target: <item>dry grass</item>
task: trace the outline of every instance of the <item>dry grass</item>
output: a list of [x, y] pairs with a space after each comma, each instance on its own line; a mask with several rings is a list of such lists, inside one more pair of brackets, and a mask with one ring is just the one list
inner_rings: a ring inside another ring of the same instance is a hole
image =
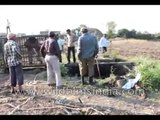
[[124, 56], [125, 57], [129, 57], [140, 56], [144, 55], [142, 56], [148, 56], [152, 58], [159, 59], [160, 57], [160, 42], [153, 41], [141, 40], [130, 39], [126, 40], [115, 40], [115, 41], [113, 40], [111, 45], [109, 49], [114, 50], [118, 50], [120, 55]]

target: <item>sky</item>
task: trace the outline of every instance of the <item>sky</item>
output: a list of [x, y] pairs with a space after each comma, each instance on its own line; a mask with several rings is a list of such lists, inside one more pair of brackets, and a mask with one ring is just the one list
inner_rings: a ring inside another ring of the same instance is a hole
[[11, 32], [18, 33], [25, 33], [29, 35], [32, 34], [39, 34], [40, 31], [50, 30], [59, 31], [65, 32], [66, 29], [72, 29], [77, 27], [81, 24], [85, 24], [89, 27], [97, 28], [98, 29], [104, 34], [107, 30], [106, 24], [111, 21], [113, 21], [117, 24], [116, 29], [116, 31], [120, 29], [125, 28], [129, 30], [136, 29], [134, 30], [142, 32], [146, 31], [150, 33], [160, 33], [160, 5], [0, 5], [0, 33], [2, 32], [6, 32], [7, 18], [10, 22], [10, 24]]

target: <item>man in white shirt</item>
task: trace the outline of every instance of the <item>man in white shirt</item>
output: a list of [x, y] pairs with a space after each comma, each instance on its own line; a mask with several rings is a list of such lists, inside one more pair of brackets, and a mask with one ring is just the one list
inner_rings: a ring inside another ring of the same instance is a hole
[[106, 37], [106, 34], [103, 34], [103, 38], [102, 36], [99, 42], [99, 47], [102, 48], [103, 52], [103, 53], [107, 52], [107, 47], [108, 47], [110, 42], [109, 41]]
[[69, 64], [70, 62], [71, 53], [72, 51], [73, 59], [74, 64], [76, 62], [75, 51], [75, 42], [77, 39], [75, 34], [70, 31], [72, 30], [68, 29], [66, 30], [67, 36], [67, 47], [68, 45], [67, 58]]

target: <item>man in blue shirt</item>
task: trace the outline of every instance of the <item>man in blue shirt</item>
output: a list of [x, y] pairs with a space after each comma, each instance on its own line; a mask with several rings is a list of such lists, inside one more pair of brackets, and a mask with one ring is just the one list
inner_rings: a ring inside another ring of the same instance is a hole
[[84, 76], [87, 74], [87, 70], [88, 68], [89, 83], [92, 84], [93, 84], [94, 68], [94, 59], [95, 57], [98, 53], [98, 42], [95, 36], [92, 35], [88, 33], [88, 29], [84, 27], [85, 28], [81, 28], [81, 32], [82, 34], [79, 38], [78, 40], [77, 53], [79, 61], [80, 72], [81, 76], [82, 83], [83, 85], [86, 84], [84, 80]]

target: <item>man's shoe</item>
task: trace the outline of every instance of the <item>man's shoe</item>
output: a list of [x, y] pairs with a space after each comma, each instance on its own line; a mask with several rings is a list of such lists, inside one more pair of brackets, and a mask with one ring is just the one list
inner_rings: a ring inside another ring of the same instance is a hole
[[56, 89], [62, 89], [66, 86], [63, 85], [59, 85], [61, 86], [56, 86]]
[[11, 93], [14, 94], [16, 91], [17, 90], [11, 89]]
[[82, 85], [87, 85], [87, 84], [84, 80], [84, 76], [82, 76], [81, 79]]
[[94, 85], [96, 82], [93, 81], [93, 77], [89, 77], [89, 83], [90, 85]]
[[56, 85], [56, 83], [51, 83], [53, 84], [49, 84], [47, 85], [52, 87]]

